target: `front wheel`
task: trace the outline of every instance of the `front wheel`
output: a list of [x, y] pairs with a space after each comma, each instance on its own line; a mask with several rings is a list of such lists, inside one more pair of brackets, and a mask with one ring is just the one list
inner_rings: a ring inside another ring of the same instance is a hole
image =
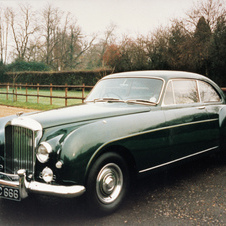
[[93, 213], [98, 214], [102, 214], [102, 215], [111, 213], [115, 211], [119, 206], [122, 202], [125, 196], [129, 186], [130, 181], [130, 177], [127, 165], [124, 160], [121, 156], [115, 153], [105, 153], [97, 159], [92, 167], [88, 176], [87, 185], [87, 199], [88, 205]]

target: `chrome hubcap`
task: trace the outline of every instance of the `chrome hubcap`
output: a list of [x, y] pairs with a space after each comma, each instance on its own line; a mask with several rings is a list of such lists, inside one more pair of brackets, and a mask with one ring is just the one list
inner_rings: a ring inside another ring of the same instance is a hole
[[110, 164], [105, 165], [100, 171], [97, 177], [96, 183], [96, 187], [97, 195], [100, 201], [107, 204], [111, 203], [116, 200], [120, 193], [122, 188], [123, 182], [123, 175], [121, 170], [117, 165], [113, 163], [108, 163]]

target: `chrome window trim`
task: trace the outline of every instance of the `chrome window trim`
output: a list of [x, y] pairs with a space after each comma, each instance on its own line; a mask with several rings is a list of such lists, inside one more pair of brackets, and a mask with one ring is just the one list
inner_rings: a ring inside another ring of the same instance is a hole
[[204, 103], [201, 101], [201, 99], [200, 87], [199, 82], [201, 80], [196, 80], [197, 88], [198, 89], [199, 101], [200, 103]]
[[[170, 81], [172, 85], [173, 101], [173, 104], [171, 105], [176, 105], [176, 100], [175, 95], [174, 84], [172, 80]], [[164, 97], [165, 97], [165, 96], [164, 95]]]
[[145, 169], [139, 171], [139, 173], [143, 173], [149, 171], [165, 166], [172, 164], [176, 162], [178, 162], [182, 160], [190, 158], [200, 154], [202, 154], [206, 152], [208, 152], [215, 149], [219, 148], [219, 146], [216, 146], [211, 148], [198, 152], [197, 152], [193, 154], [188, 155], [174, 160], [168, 162], [155, 166]]

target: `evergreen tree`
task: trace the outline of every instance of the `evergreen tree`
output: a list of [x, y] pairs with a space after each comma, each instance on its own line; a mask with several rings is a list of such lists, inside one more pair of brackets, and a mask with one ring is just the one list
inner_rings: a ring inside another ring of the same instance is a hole
[[210, 65], [209, 52], [211, 37], [212, 33], [209, 25], [206, 21], [204, 17], [201, 17], [198, 22], [196, 28], [194, 35], [193, 55], [196, 63], [195, 68], [197, 72], [203, 74], [207, 76], [209, 75]]

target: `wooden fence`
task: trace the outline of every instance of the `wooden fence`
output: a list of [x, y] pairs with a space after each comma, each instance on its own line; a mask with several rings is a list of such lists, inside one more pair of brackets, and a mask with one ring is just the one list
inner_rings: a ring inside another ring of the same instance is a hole
[[[1, 89], [0, 91], [0, 95], [5, 93], [6, 97], [6, 100], [8, 100], [10, 94], [11, 95], [13, 96], [13, 101], [17, 101], [17, 97], [20, 96], [25, 96], [26, 98], [26, 102], [28, 102], [28, 97], [37, 97], [37, 103], [39, 103], [39, 98], [41, 97], [50, 98], [50, 105], [52, 105], [52, 102], [53, 98], [65, 99], [65, 106], [69, 105], [68, 104], [68, 99], [79, 99], [83, 101], [81, 102], [84, 102], [85, 96], [85, 89], [89, 89], [89, 90], [93, 88], [93, 86], [77, 85], [66, 85], [68, 84], [62, 85], [51, 85], [53, 84], [47, 85], [42, 85], [36, 84], [38, 85], [20, 84], [4, 83], [0, 83], [0, 88], [5, 87], [5, 91], [1, 92]], [[82, 91], [82, 97], [68, 96], [68, 89], [78, 89]], [[54, 96], [53, 93], [53, 89], [57, 89], [64, 90], [65, 94], [64, 96]], [[40, 89], [49, 89], [50, 93], [49, 95], [43, 95], [39, 94]], [[28, 89], [35, 89], [37, 90], [37, 94], [30, 94], [28, 93]], [[25, 94], [19, 93], [18, 94], [18, 89], [22, 89], [20, 88], [25, 88]], [[12, 91], [10, 93], [10, 89], [11, 87]]]
[[[7, 95], [6, 96], [6, 100], [10, 99], [9, 98], [9, 94], [13, 96], [13, 101], [17, 101], [17, 97], [20, 96], [25, 96], [26, 98], [26, 102], [28, 102], [28, 97], [37, 97], [37, 103], [39, 103], [39, 98], [41, 97], [50, 98], [50, 105], [54, 104], [53, 103], [52, 101], [54, 97], [55, 98], [64, 99], [65, 101], [65, 106], [69, 105], [68, 104], [68, 99], [79, 99], [83, 101], [81, 102], [84, 102], [85, 96], [85, 89], [89, 89], [89, 90], [93, 88], [93, 86], [77, 85], [66, 85], [68, 84], [62, 85], [51, 85], [53, 84], [47, 85], [42, 85], [36, 84], [38, 85], [20, 84], [4, 83], [0, 83], [0, 88], [5, 87], [5, 91], [3, 92], [2, 93], [0, 89], [0, 95], [3, 94]], [[82, 97], [68, 96], [68, 89], [78, 89], [82, 91]], [[53, 89], [57, 89], [64, 90], [65, 95], [63, 96], [54, 96], [53, 93]], [[43, 95], [39, 94], [40, 89], [49, 89], [50, 93], [49, 95]], [[35, 89], [37, 90], [37, 94], [29, 94], [28, 91], [29, 87], [31, 89]], [[21, 88], [25, 88], [25, 94], [19, 93], [18, 92], [18, 88], [21, 89]], [[224, 93], [226, 93], [226, 88], [221, 88]], [[12, 90], [12, 92], [10, 92], [10, 87]]]

